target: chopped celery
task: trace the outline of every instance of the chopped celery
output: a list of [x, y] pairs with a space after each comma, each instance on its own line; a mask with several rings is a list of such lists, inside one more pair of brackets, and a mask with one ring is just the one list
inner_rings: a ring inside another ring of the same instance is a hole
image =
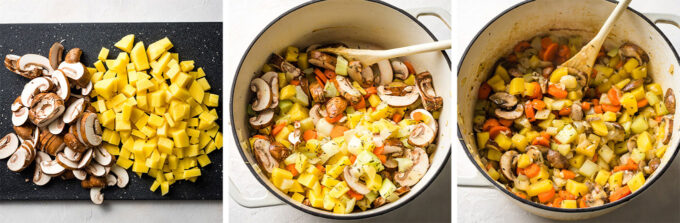
[[346, 59], [341, 56], [338, 56], [335, 68], [335, 73], [339, 75], [346, 76], [347, 76], [348, 62]]
[[280, 101], [278, 106], [282, 114], [288, 113], [288, 112], [293, 105], [293, 103], [289, 100], [282, 100]]
[[325, 97], [330, 98], [334, 97], [339, 96], [338, 90], [336, 88], [334, 84], [330, 81], [328, 81], [325, 86], [324, 89], [324, 91]]

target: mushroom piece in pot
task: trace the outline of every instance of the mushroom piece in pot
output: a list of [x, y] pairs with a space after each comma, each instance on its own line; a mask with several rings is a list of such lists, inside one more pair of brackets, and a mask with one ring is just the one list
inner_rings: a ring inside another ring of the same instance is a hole
[[327, 116], [327, 114], [326, 110], [322, 109], [320, 104], [316, 104], [310, 109], [309, 114], [310, 118], [311, 117], [314, 124], [316, 125], [317, 122], [321, 119]]
[[670, 88], [668, 88], [665, 94], [664, 99], [664, 103], [666, 107], [666, 108], [670, 114], [675, 114], [675, 98], [673, 90]]
[[522, 105], [521, 104], [517, 104], [514, 110], [509, 111], [499, 108], [497, 108], [494, 112], [495, 115], [500, 118], [509, 120], [513, 120], [521, 117], [524, 112], [524, 109]]
[[546, 157], [551, 167], [559, 169], [564, 169], [569, 168], [569, 163], [567, 158], [558, 152], [554, 150], [548, 148]]
[[348, 100], [351, 104], [356, 104], [361, 102], [362, 98], [361, 92], [352, 86], [348, 79], [338, 75], [336, 78], [337, 86], [341, 96]]
[[429, 111], [433, 111], [441, 109], [443, 106], [443, 98], [437, 95], [434, 88], [432, 75], [428, 71], [417, 74], [415, 77], [416, 87], [421, 97], [422, 103], [425, 109]]
[[380, 73], [379, 79], [379, 85], [387, 85], [391, 83], [392, 83], [394, 76], [391, 64], [390, 64], [389, 60], [383, 60], [378, 62], [377, 63], [378, 69]]
[[510, 150], [508, 151], [507, 151], [501, 156], [499, 165], [500, 163], [501, 170], [503, 174], [508, 180], [512, 181], [516, 179], [516, 175], [513, 171], [513, 167], [516, 166], [517, 160], [518, 152], [514, 150]]
[[640, 64], [641, 64], [645, 63], [649, 61], [649, 57], [645, 51], [643, 49], [636, 45], [632, 43], [624, 43], [624, 44], [620, 46], [619, 51], [621, 56], [624, 57], [631, 57], [637, 59]]
[[497, 92], [490, 96], [489, 95], [489, 100], [493, 102], [503, 109], [509, 110], [513, 108], [518, 102], [518, 98], [513, 95], [509, 94], [505, 92]]
[[313, 65], [323, 68], [331, 70], [335, 70], [335, 67], [337, 62], [337, 58], [325, 53], [320, 52], [315, 50], [311, 50], [313, 51], [309, 52], [309, 57], [308, 62]]
[[310, 95], [313, 101], [317, 103], [321, 103], [325, 102], [325, 96], [324, 87], [320, 82], [314, 81], [309, 85], [309, 89]]
[[299, 76], [300, 76], [301, 72], [299, 68], [296, 67], [287, 61], [282, 57], [280, 55], [272, 53], [270, 56], [268, 63], [274, 67], [275, 68], [281, 71], [286, 73], [286, 77], [291, 80]]
[[279, 98], [278, 100], [279, 94], [278, 73], [271, 71], [262, 75], [261, 79], [265, 80], [267, 83], [271, 88], [271, 102], [269, 108], [275, 108], [278, 106]]
[[343, 178], [349, 187], [354, 191], [360, 194], [365, 195], [369, 193], [370, 193], [370, 189], [365, 184], [360, 181], [358, 176], [357, 176], [359, 171], [354, 168], [352, 168], [350, 164], [344, 168], [343, 174]]
[[349, 76], [352, 80], [357, 82], [361, 85], [365, 85], [364, 79], [362, 75], [363, 69], [364, 69], [362, 63], [359, 61], [350, 61], [348, 64], [348, 71], [347, 71]]
[[256, 78], [251, 81], [250, 85], [251, 91], [256, 92], [256, 97], [255, 101], [251, 104], [253, 111], [262, 111], [270, 107], [272, 95], [271, 89], [269, 85], [268, 85], [266, 81], [260, 78]]
[[406, 158], [408, 158], [413, 162], [413, 166], [409, 169], [403, 172], [399, 172], [394, 174], [394, 178], [395, 182], [402, 186], [412, 186], [416, 184], [425, 174], [429, 166], [429, 158], [426, 152], [420, 147], [417, 147], [406, 152]]
[[392, 60], [391, 62], [391, 66], [393, 71], [394, 77], [404, 80], [408, 78], [409, 72], [407, 67], [402, 61], [398, 60]]
[[258, 163], [267, 173], [271, 173], [275, 167], [278, 167], [279, 165], [278, 161], [273, 157], [270, 151], [271, 142], [265, 139], [261, 139], [257, 138], [253, 143], [253, 152]]
[[260, 113], [256, 116], [250, 118], [249, 121], [250, 125], [255, 129], [260, 129], [265, 128], [273, 123], [274, 119], [274, 113], [275, 113], [273, 109], [269, 109]]
[[326, 104], [326, 110], [329, 118], [334, 118], [342, 115], [348, 105], [347, 101], [345, 100], [341, 97], [332, 97]]
[[408, 138], [408, 143], [414, 146], [422, 147], [426, 147], [427, 146], [434, 141], [434, 140], [436, 136], [436, 132], [427, 125], [423, 123], [419, 123], [421, 124], [416, 125], [411, 132]]
[[382, 85], [377, 88], [377, 92], [380, 99], [389, 105], [393, 107], [406, 107], [411, 105], [415, 103], [419, 97], [418, 91], [411, 86], [401, 86], [387, 87]]

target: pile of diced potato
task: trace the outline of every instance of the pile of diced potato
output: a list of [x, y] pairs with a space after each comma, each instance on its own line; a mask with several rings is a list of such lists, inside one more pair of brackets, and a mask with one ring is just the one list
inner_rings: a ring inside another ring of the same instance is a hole
[[217, 107], [219, 103], [219, 95], [205, 92], [212, 89], [202, 68], [194, 69], [194, 60], [179, 61], [178, 53], [168, 52], [174, 46], [167, 37], [152, 43], [146, 49], [142, 41], [134, 42], [135, 35], [131, 34], [122, 38], [115, 46], [123, 51], [114, 59], [108, 59], [109, 50], [103, 47], [93, 68], [89, 68], [95, 88], [90, 95], [93, 100], [92, 105], [98, 113], [99, 120], [104, 128], [102, 137], [105, 142], [103, 146], [112, 154], [117, 156], [117, 165], [129, 169], [141, 176], [145, 173], [156, 179], [151, 186], [151, 191], [156, 191], [160, 186], [162, 195], [168, 194], [170, 185], [179, 180], [188, 180], [194, 182], [201, 173], [199, 166], [203, 167], [211, 163], [208, 154], [222, 147], [222, 135], [219, 131], [219, 125], [215, 122], [219, 116], [216, 109], [208, 107]]

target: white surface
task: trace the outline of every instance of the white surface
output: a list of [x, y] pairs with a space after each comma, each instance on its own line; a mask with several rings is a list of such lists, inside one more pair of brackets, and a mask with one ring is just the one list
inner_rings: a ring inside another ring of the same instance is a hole
[[[234, 73], [243, 54], [256, 35], [275, 18], [287, 10], [305, 1], [299, 0], [287, 0], [283, 1], [231, 1], [228, 6], [229, 10], [226, 14], [228, 18], [227, 31], [227, 41], [230, 45], [227, 55], [227, 71], [224, 78], [226, 87], [225, 92], [229, 92]], [[410, 203], [390, 213], [377, 217], [371, 218], [372, 221], [385, 221], [394, 222], [411, 221], [448, 222], [450, 218], [451, 192], [451, 169], [449, 164], [427, 190]], [[287, 205], [259, 208], [245, 208], [236, 203], [233, 199], [228, 198], [229, 220], [233, 222], [269, 222], [273, 219], [284, 222], [319, 222], [328, 220], [307, 214]], [[237, 150], [231, 148], [228, 155], [228, 170], [231, 177], [242, 192], [250, 195], [259, 196], [267, 191], [252, 175], [243, 162]], [[420, 7], [438, 7], [450, 10], [451, 6], [449, 1], [445, 0], [430, 1], [424, 0], [413, 1], [405, 0], [389, 1], [389, 3], [404, 9]], [[439, 39], [450, 39], [450, 31], [436, 19], [430, 17], [421, 19]], [[225, 137], [225, 145], [234, 145], [232, 137]], [[454, 67], [456, 62], [452, 60]]]
[[[141, 1], [127, 0], [105, 1], [84, 1], [70, 0], [48, 1], [4, 0], [0, 2], [0, 23], [48, 23], [71, 22], [179, 22], [222, 21], [222, 2], [217, 0], [186, 1], [176, 0], [149, 0]], [[0, 206], [0, 222], [219, 222], [223, 220], [222, 201], [106, 201], [100, 206], [94, 205], [89, 201], [1, 201]]]
[[[588, 221], [588, 222], [680, 222], [680, 214], [677, 209], [680, 205], [680, 191], [677, 187], [680, 181], [677, 177], [680, 172], [680, 164], [676, 160], [665, 174], [652, 186], [625, 206], [605, 215]], [[546, 222], [550, 220], [535, 216], [521, 209], [502, 195], [500, 191], [490, 187], [457, 187], [457, 222], [496, 222], [500, 221], [509, 222]], [[485, 0], [483, 1], [460, 1], [459, 6], [460, 10], [453, 17], [458, 23], [453, 27], [460, 32], [454, 32], [459, 41], [458, 46], [459, 52], [455, 59], [457, 64], [460, 55], [480, 29], [500, 13], [520, 1], [494, 0]], [[645, 1], [633, 1], [630, 7], [641, 12], [676, 13], [680, 6], [680, 1], [672, 0], [649, 0]], [[469, 160], [462, 149], [460, 144], [454, 144], [453, 153], [454, 160], [457, 164], [457, 175], [462, 176], [471, 176], [479, 172]], [[677, 50], [680, 50], [680, 28], [668, 25], [659, 25], [660, 29], [665, 33]]]

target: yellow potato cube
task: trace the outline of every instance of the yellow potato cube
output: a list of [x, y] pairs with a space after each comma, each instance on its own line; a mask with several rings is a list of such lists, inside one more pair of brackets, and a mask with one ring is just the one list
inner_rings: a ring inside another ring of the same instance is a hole
[[137, 79], [136, 83], [137, 91], [138, 92], [142, 92], [146, 90], [152, 89], [154, 87], [154, 83], [147, 79], [143, 78], [141, 79]]
[[526, 191], [528, 196], [531, 197], [535, 196], [539, 194], [550, 190], [553, 186], [552, 181], [547, 179], [545, 179], [534, 183], [532, 183]]
[[149, 63], [146, 52], [145, 53], [144, 43], [140, 41], [136, 44], [135, 45], [131, 52], [131, 59], [134, 64], [137, 71], [141, 71], [146, 70], [150, 68]]
[[183, 72], [188, 72], [192, 70], [193, 70], [194, 66], [194, 62], [193, 60], [189, 60], [187, 61], [183, 61], [179, 63], [180, 67]]
[[105, 79], [98, 82], [94, 85], [94, 88], [98, 95], [103, 97], [103, 98], [107, 100], [111, 98], [113, 95], [116, 89], [116, 84], [115, 79]]
[[[210, 84], [209, 83], [206, 78], [199, 78], [201, 79], [197, 79], [196, 82], [202, 87], [204, 91], [210, 90], [211, 88]], [[283, 100], [282, 98], [281, 100]], [[200, 71], [200, 68], [199, 69]]]
[[644, 153], [652, 149], [652, 138], [649, 132], [645, 131], [641, 133], [640, 133], [637, 140], [637, 147], [639, 151]]
[[318, 178], [316, 175], [307, 173], [302, 173], [297, 179], [298, 182], [303, 185], [309, 188], [311, 188], [314, 184], [314, 183], [318, 182]]
[[182, 88], [187, 88], [193, 81], [193, 77], [184, 72], [179, 72], [179, 73], [172, 77], [171, 82]]
[[638, 171], [628, 182], [627, 184], [631, 191], [631, 192], [635, 192], [636, 191], [643, 186], [646, 180], [642, 172]]
[[175, 84], [171, 84], [169, 88], [169, 90], [171, 97], [177, 99], [181, 101], [185, 101], [190, 98], [191, 98], [191, 96], [188, 90], [182, 87]]
[[219, 95], [215, 94], [207, 93], [207, 96], [205, 97], [203, 102], [206, 106], [211, 107], [217, 107], [219, 104]]
[[610, 176], [611, 176], [611, 172], [610, 172], [606, 170], [601, 169], [597, 174], [597, 175], [595, 178], [595, 182], [603, 186], [607, 183]]
[[199, 168], [191, 168], [193, 169], [185, 170], [184, 172], [184, 176], [182, 176], [186, 179], [187, 178], [200, 176], [201, 174], [201, 172]]
[[205, 93], [203, 89], [200, 85], [200, 84], [195, 81], [193, 82], [192, 82], [189, 88], [189, 92], [193, 99], [197, 102], [203, 102]]
[[103, 60], [99, 60], [95, 62], [94, 65], [98, 72], [105, 72], [106, 70], [106, 69], [102, 61]]
[[151, 60], [155, 60], [159, 57], [166, 51], [173, 47], [173, 45], [167, 37], [164, 38], [153, 43], [148, 46], [147, 53], [150, 61]]
[[134, 34], [130, 34], [125, 36], [114, 45], [116, 47], [126, 52], [131, 52], [133, 45], [135, 35]]
[[163, 120], [165, 120], [160, 116], [153, 114], [149, 115], [148, 124], [152, 126], [157, 128], [161, 126], [163, 124]]
[[577, 208], [577, 201], [575, 200], [562, 200], [561, 204], [560, 202], [560, 207], [562, 208], [566, 208], [573, 209]]
[[108, 110], [106, 110], [102, 115], [99, 121], [105, 128], [109, 129], [113, 129], [115, 128], [114, 124], [116, 119], [116, 115], [114, 111], [110, 109]]
[[173, 141], [165, 137], [159, 137], [158, 142], [158, 149], [159, 149], [161, 153], [172, 154], [172, 150], [174, 146], [174, 145]]
[[177, 131], [173, 131], [170, 133], [173, 139], [175, 146], [181, 148], [186, 147], [190, 145], [188, 136], [185, 130], [178, 130]]
[[123, 118], [123, 114], [121, 113], [116, 113], [115, 116], [115, 129], [116, 131], [120, 131], [131, 130], [131, 124], [129, 120], [124, 120]]
[[[197, 161], [198, 161], [201, 167], [204, 167], [210, 164], [211, 162], [209, 158], [206, 154], [204, 154], [197, 157]], [[299, 192], [303, 192], [301, 191], [296, 191]], [[295, 181], [294, 184], [295, 186]]]
[[99, 53], [97, 58], [102, 61], [106, 60], [108, 56], [109, 52], [109, 49], [102, 47], [102, 48]]
[[576, 181], [569, 179], [567, 181], [565, 189], [570, 193], [577, 196], [582, 196], [587, 194], [588, 192], [588, 187], [584, 184], [586, 183], [580, 183]]

